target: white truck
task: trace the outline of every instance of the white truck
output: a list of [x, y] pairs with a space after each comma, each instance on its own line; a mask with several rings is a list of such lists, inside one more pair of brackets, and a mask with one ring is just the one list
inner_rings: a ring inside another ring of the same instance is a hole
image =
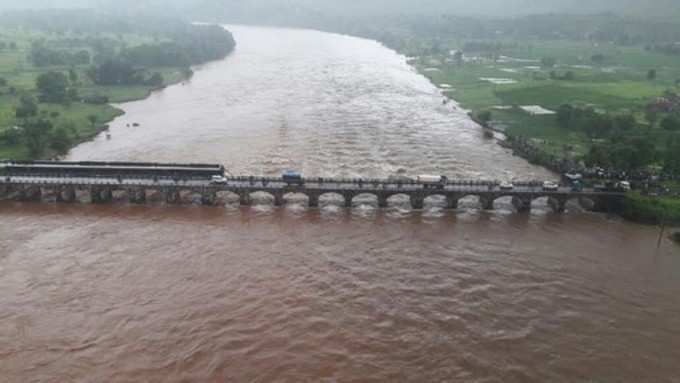
[[424, 185], [425, 188], [438, 188], [443, 189], [446, 184], [448, 180], [446, 176], [426, 175], [419, 175], [416, 179], [417, 182]]

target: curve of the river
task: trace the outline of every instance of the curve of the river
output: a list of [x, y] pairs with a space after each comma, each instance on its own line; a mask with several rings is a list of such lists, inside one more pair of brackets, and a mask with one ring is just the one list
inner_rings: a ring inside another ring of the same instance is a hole
[[[581, 213], [572, 205], [567, 214], [556, 215], [540, 203], [532, 214], [513, 214], [506, 206], [488, 214], [470, 208], [448, 213], [434, 207], [418, 214], [399, 206], [382, 211], [363, 206], [347, 211], [331, 204], [309, 211], [295, 204], [285, 208], [255, 207], [248, 209], [156, 206], [28, 204], [0, 202], [0, 382], [518, 382], [677, 382], [680, 375], [680, 251], [666, 239], [657, 250], [658, 230], [599, 215]], [[73, 149], [70, 159], [222, 162], [237, 174], [277, 174], [288, 167], [323, 176], [385, 176], [400, 171], [468, 177], [542, 179], [552, 176], [488, 141], [463, 113], [441, 103], [441, 94], [395, 53], [372, 41], [311, 31], [231, 26], [239, 45], [231, 57], [199, 68], [191, 81], [154, 94], [147, 100], [121, 105], [127, 114], [112, 123], [112, 140], [102, 137]]]
[[443, 105], [441, 92], [406, 63], [406, 59], [374, 41], [339, 35], [302, 30], [233, 27], [238, 43], [237, 49], [228, 59], [200, 67], [191, 81], [154, 94], [146, 100], [120, 105], [127, 114], [111, 124], [111, 141], [102, 136], [73, 150], [68, 158], [75, 160], [87, 159], [210, 162], [224, 163], [235, 174], [277, 174], [286, 169], [296, 169], [312, 176], [386, 176], [402, 170], [412, 174], [445, 174], [455, 177], [480, 177], [508, 179], [514, 177], [543, 179], [551, 176], [548, 172], [512, 155], [493, 141], [484, 138], [481, 129], [453, 105]]

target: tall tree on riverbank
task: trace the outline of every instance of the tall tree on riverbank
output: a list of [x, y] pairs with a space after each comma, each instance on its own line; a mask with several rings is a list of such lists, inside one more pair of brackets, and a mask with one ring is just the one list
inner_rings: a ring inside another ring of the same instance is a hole
[[36, 84], [37, 88], [40, 93], [40, 98], [42, 102], [62, 103], [67, 101], [67, 90], [69, 82], [66, 76], [60, 72], [46, 72], [37, 77]]
[[15, 114], [16, 118], [21, 119], [27, 119], [36, 116], [38, 112], [38, 106], [36, 101], [31, 95], [25, 95], [20, 98], [20, 102], [16, 109]]
[[22, 127], [23, 139], [31, 157], [37, 158], [43, 155], [48, 143], [49, 134], [52, 129], [52, 124], [47, 120], [41, 118], [36, 120], [26, 122], [26, 124]]

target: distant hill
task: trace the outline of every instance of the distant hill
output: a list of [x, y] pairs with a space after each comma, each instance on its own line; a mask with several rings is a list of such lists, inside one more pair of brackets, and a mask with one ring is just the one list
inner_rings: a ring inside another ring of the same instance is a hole
[[78, 8], [98, 8], [103, 7], [124, 13], [144, 11], [179, 14], [192, 17], [219, 17], [231, 20], [255, 22], [262, 20], [271, 23], [277, 20], [301, 20], [311, 21], [325, 18], [340, 17], [351, 19], [384, 15], [399, 15], [428, 16], [435, 15], [474, 16], [501, 18], [535, 14], [555, 13], [580, 14], [612, 13], [645, 17], [680, 17], [680, 0], [0, 0], [0, 11], [11, 9]]
[[498, 18], [533, 14], [554, 13], [565, 13], [588, 14], [608, 12], [649, 17], [680, 15], [680, 1], [676, 0], [285, 0], [284, 0], [0, 0], [0, 11], [11, 9], [78, 8], [94, 8], [105, 6], [124, 12], [150, 10], [188, 14], [221, 14], [240, 19], [263, 19], [319, 16], [323, 15], [354, 16], [407, 14], [416, 15], [447, 14], [463, 16], [482, 16]]
[[463, 16], [482, 16], [498, 18], [533, 14], [560, 13], [589, 14], [607, 12], [630, 15], [651, 16], [668, 16], [672, 14], [680, 14], [680, 1], [676, 0], [478, 0], [472, 1], [466, 0], [337, 0], [205, 0], [185, 2], [193, 10], [208, 9], [212, 11], [221, 9], [239, 18], [270, 17], [274, 11], [279, 12], [283, 10], [287, 13], [309, 14], [327, 13], [346, 16], [359, 16], [369, 14], [451, 14]]
[[95, 0], [0, 0], [0, 11], [23, 9], [48, 9], [71, 8], [90, 8], [100, 6], [105, 3], [105, 1]]

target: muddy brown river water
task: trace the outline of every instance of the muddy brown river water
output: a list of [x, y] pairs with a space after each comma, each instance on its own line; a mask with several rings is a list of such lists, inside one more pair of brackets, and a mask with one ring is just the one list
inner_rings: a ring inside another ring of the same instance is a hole
[[[442, 211], [435, 202], [422, 212], [413, 212], [398, 205], [381, 212], [366, 204], [349, 211], [330, 203], [315, 211], [293, 203], [279, 210], [264, 204], [245, 210], [231, 205], [220, 208], [112, 205], [108, 206], [0, 203], [0, 382], [676, 382], [680, 382], [680, 249], [665, 239], [657, 251], [658, 230], [602, 215], [583, 213], [575, 206], [559, 216], [540, 203], [531, 214], [515, 214], [501, 202], [495, 212], [480, 212], [472, 206], [453, 212]], [[312, 31], [230, 26], [240, 46], [228, 59], [197, 68], [194, 79], [152, 95], [148, 100], [122, 105], [127, 114], [112, 123], [112, 140], [102, 137], [73, 149], [69, 159], [221, 162], [236, 174], [276, 174], [289, 167], [324, 176], [386, 176], [399, 171], [504, 179], [553, 177], [487, 140], [463, 112], [442, 105], [440, 92], [407, 65], [404, 58], [372, 41]]]

